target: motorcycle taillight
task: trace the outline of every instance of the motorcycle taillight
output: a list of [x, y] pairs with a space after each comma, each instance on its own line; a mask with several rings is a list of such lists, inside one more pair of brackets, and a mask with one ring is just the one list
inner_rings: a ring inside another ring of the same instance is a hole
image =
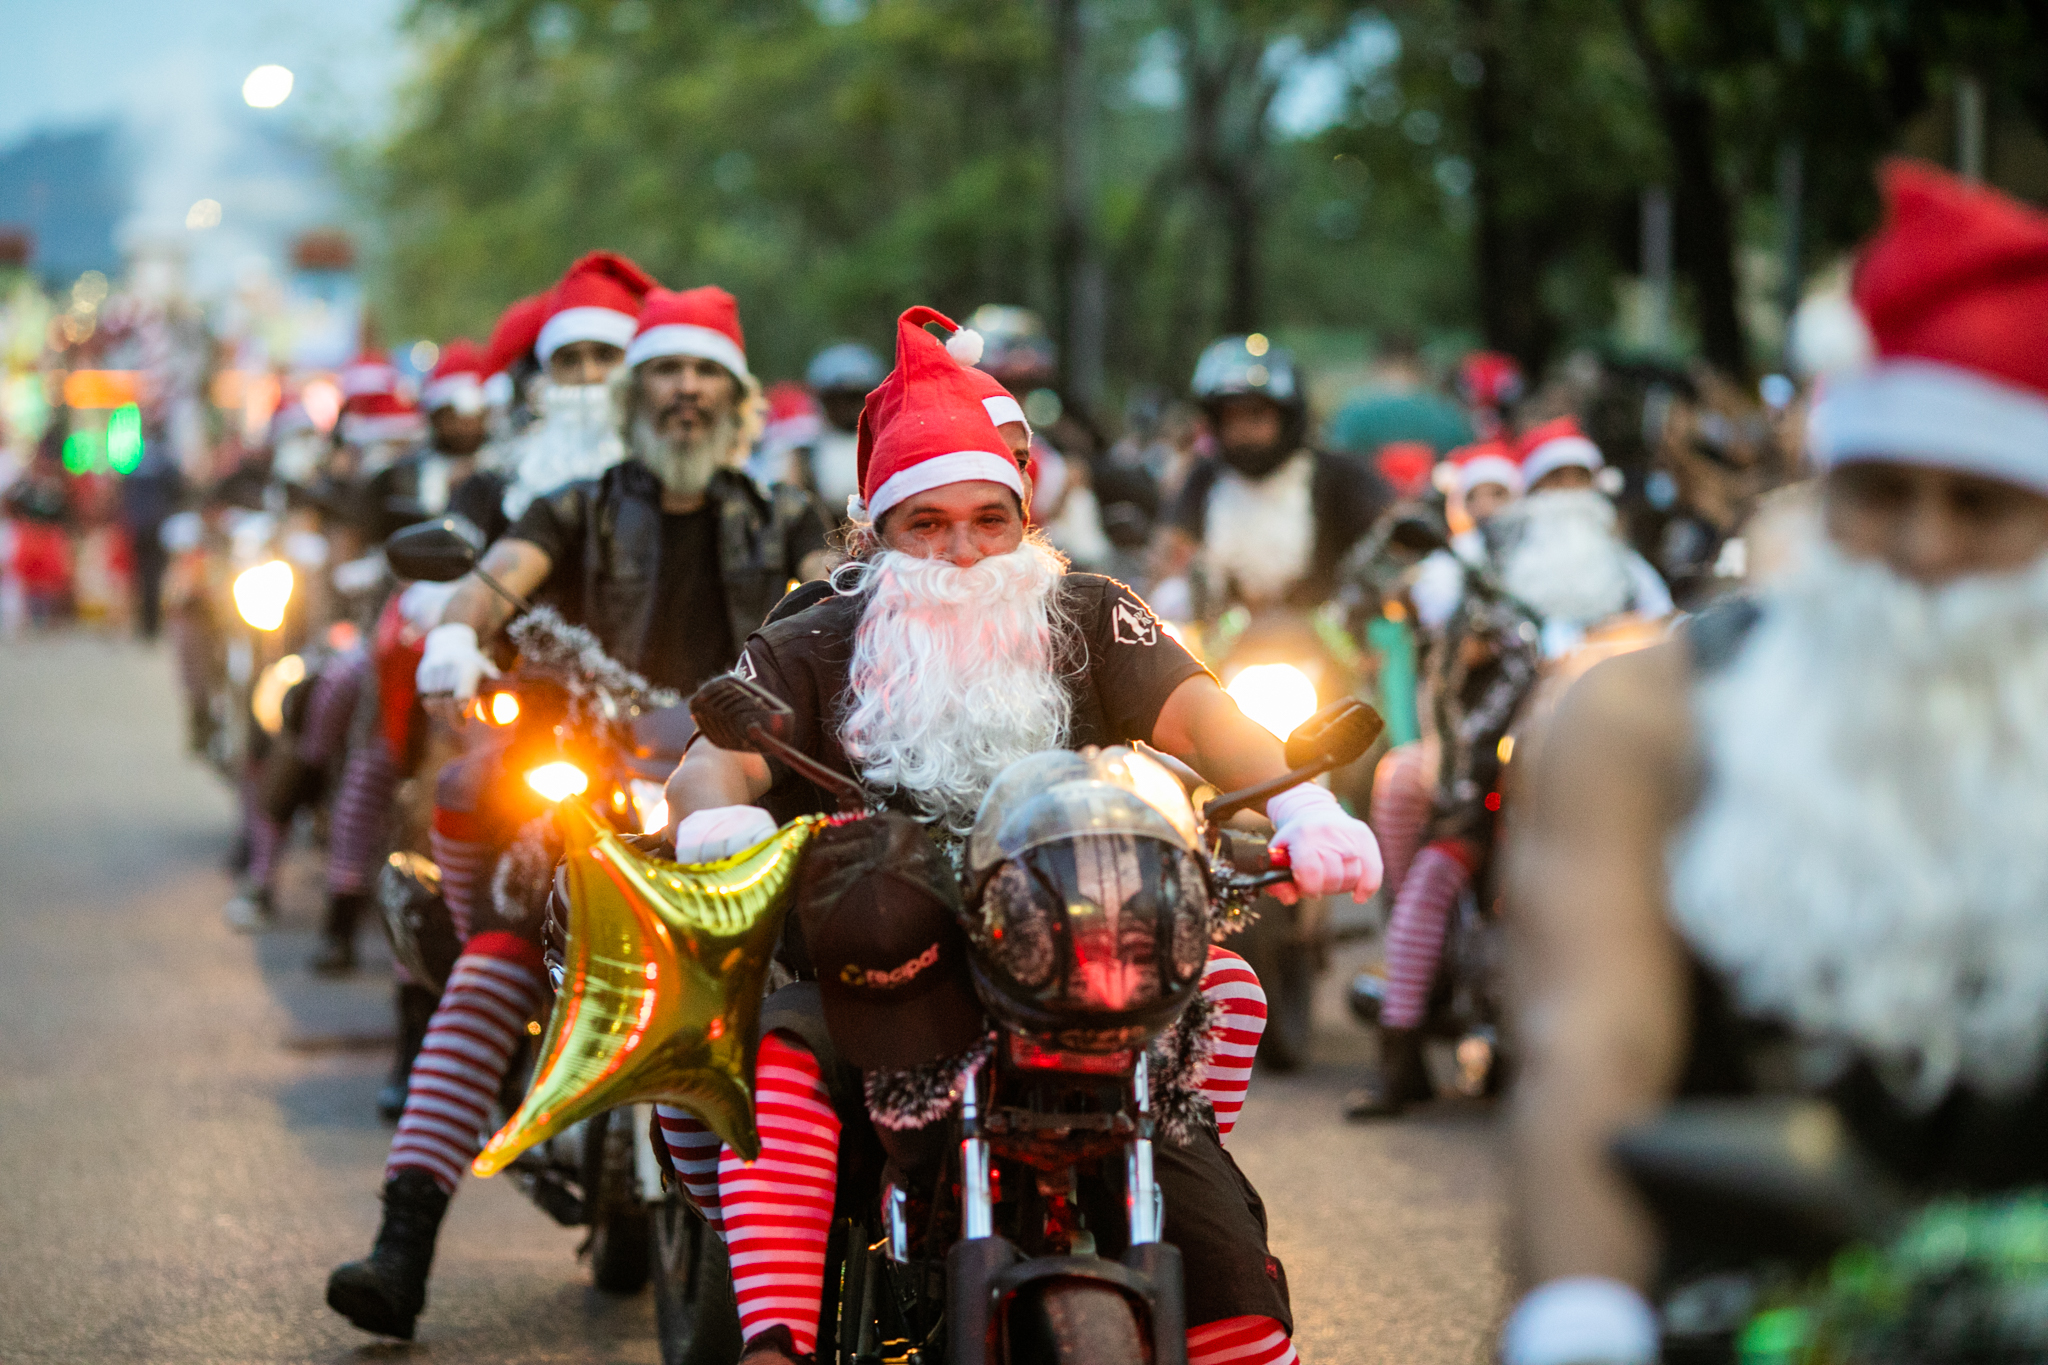
[[1042, 1047], [1021, 1035], [1011, 1034], [1007, 1036], [1010, 1060], [1019, 1068], [1068, 1072], [1095, 1075], [1124, 1075], [1132, 1069], [1134, 1057], [1130, 1049], [1103, 1054], [1081, 1053]]

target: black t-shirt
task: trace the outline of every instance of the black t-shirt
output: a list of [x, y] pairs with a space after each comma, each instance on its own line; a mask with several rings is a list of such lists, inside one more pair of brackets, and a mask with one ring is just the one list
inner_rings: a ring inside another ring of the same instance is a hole
[[[1150, 740], [1159, 715], [1172, 691], [1189, 678], [1207, 670], [1163, 629], [1137, 593], [1116, 580], [1095, 574], [1067, 573], [1059, 588], [1074, 631], [1062, 644], [1059, 668], [1074, 701], [1067, 744], [1074, 749]], [[854, 775], [837, 736], [847, 710], [850, 659], [861, 609], [860, 598], [834, 595], [798, 612], [772, 619], [750, 637], [736, 668], [787, 702], [796, 713], [792, 741], [798, 749], [837, 772]], [[834, 808], [833, 801], [770, 757], [773, 786], [763, 804], [780, 820]]]
[[718, 512], [709, 504], [691, 513], [663, 512], [656, 609], [641, 662], [646, 675], [687, 694], [708, 678], [724, 671], [734, 654], [718, 562]]

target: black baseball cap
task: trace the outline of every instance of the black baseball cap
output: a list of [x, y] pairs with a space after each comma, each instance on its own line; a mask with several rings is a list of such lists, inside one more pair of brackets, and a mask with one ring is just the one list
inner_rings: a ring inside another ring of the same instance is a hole
[[959, 1053], [979, 1040], [989, 1028], [967, 962], [968, 943], [960, 924], [961, 895], [955, 873], [922, 827], [900, 813], [886, 812], [830, 825], [811, 841], [798, 873], [796, 910], [834, 1044], [846, 1062], [865, 1070], [904, 1070]]

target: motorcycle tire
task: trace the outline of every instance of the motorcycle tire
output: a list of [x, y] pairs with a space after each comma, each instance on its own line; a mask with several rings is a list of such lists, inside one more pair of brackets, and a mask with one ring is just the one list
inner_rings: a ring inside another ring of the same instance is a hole
[[1008, 1355], [1004, 1365], [1139, 1365], [1154, 1358], [1131, 1300], [1114, 1288], [1096, 1281], [1077, 1279], [1053, 1279], [1025, 1286], [1006, 1309]]
[[730, 1268], [723, 1239], [678, 1196], [655, 1207], [652, 1218], [653, 1295], [661, 1365], [727, 1365], [738, 1358], [744, 1343], [730, 1283]]
[[597, 1160], [586, 1159], [584, 1188], [586, 1215], [590, 1221], [590, 1233], [586, 1248], [597, 1289], [617, 1295], [636, 1295], [648, 1282], [652, 1270], [653, 1246], [649, 1209], [640, 1201], [635, 1184], [633, 1130], [628, 1111], [615, 1111], [595, 1117], [585, 1141], [592, 1145]]

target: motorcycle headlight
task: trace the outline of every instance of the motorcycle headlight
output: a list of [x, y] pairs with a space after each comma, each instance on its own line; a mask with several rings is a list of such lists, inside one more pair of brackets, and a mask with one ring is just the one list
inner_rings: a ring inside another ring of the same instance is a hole
[[491, 695], [489, 703], [489, 716], [492, 722], [500, 726], [508, 726], [518, 719], [520, 712], [520, 705], [516, 695], [508, 691], [500, 691]]
[[1246, 666], [1231, 679], [1226, 690], [1245, 715], [1284, 741], [1303, 722], [1316, 712], [1319, 703], [1315, 685], [1303, 671], [1291, 664], [1277, 663]]
[[559, 802], [588, 789], [589, 777], [573, 763], [564, 760], [547, 763], [530, 770], [525, 779], [530, 787], [550, 802]]
[[306, 666], [301, 656], [293, 653], [273, 663], [259, 674], [251, 696], [251, 712], [264, 733], [275, 736], [281, 732], [284, 721], [282, 707], [285, 695], [306, 677]]
[[246, 570], [234, 580], [232, 591], [238, 612], [246, 623], [256, 630], [268, 632], [277, 630], [282, 624], [294, 584], [294, 576], [290, 565], [282, 560], [272, 560]]
[[646, 835], [660, 835], [665, 833], [669, 820], [669, 810], [663, 784], [647, 779], [635, 778], [630, 781], [631, 798], [641, 825], [641, 832]]

